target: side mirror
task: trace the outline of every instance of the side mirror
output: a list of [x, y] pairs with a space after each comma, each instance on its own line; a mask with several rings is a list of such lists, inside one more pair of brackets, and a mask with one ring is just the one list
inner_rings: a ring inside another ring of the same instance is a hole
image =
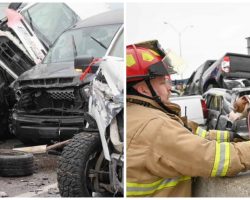
[[[86, 56], [79, 56], [77, 57], [76, 57], [74, 61], [74, 65], [75, 71], [82, 72], [84, 72], [92, 62], [94, 59], [94, 57]], [[93, 63], [95, 64], [91, 65], [91, 73], [95, 73], [97, 70], [99, 66], [99, 64], [97, 63]]]

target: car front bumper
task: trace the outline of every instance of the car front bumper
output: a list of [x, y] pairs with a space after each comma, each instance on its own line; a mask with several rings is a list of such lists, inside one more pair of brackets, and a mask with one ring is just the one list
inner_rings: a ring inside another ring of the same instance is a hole
[[22, 141], [31, 141], [37, 143], [42, 143], [52, 141], [52, 140], [57, 141], [68, 139], [72, 137], [73, 135], [83, 131], [84, 127], [86, 127], [87, 122], [83, 116], [56, 116], [22, 115], [13, 113], [12, 120], [13, 133]]

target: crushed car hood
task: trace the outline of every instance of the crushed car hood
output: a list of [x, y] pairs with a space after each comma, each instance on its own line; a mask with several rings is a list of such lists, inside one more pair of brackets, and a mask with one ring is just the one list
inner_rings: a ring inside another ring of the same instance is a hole
[[[94, 75], [95, 74], [90, 74], [82, 81], [80, 81], [80, 79], [81, 73], [75, 71], [74, 68], [74, 63], [72, 62], [66, 62], [64, 63], [39, 64], [24, 73], [15, 81], [14, 85], [14, 89], [18, 89], [26, 87], [38, 88], [45, 87], [43, 88], [56, 87], [75, 86], [80, 85], [89, 82], [93, 79]], [[68, 81], [63, 81], [66, 80]]]
[[79, 75], [74, 69], [74, 63], [72, 62], [67, 62], [63, 63], [57, 63], [43, 64], [39, 64], [34, 67], [30, 70], [27, 71], [21, 75], [18, 79], [19, 80], [40, 79], [43, 78], [66, 77], [70, 77], [74, 76]]

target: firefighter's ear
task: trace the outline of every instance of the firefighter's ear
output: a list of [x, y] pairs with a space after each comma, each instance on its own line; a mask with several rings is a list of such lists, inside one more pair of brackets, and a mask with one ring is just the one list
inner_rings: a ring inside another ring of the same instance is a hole
[[139, 87], [138, 88], [138, 92], [139, 92], [145, 95], [150, 96], [151, 94], [147, 87], [141, 86]]
[[137, 84], [133, 87], [138, 91], [136, 92], [138, 92], [142, 94], [147, 96], [151, 96], [151, 94], [146, 84], [147, 83], [141, 82]]

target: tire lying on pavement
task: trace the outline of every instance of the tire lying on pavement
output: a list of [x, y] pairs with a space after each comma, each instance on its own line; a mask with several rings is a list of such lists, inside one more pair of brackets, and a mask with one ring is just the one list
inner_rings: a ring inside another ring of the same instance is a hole
[[0, 149], [0, 176], [9, 177], [25, 176], [32, 175], [34, 171], [34, 161], [33, 154], [29, 153], [22, 152], [18, 152], [10, 150]]

